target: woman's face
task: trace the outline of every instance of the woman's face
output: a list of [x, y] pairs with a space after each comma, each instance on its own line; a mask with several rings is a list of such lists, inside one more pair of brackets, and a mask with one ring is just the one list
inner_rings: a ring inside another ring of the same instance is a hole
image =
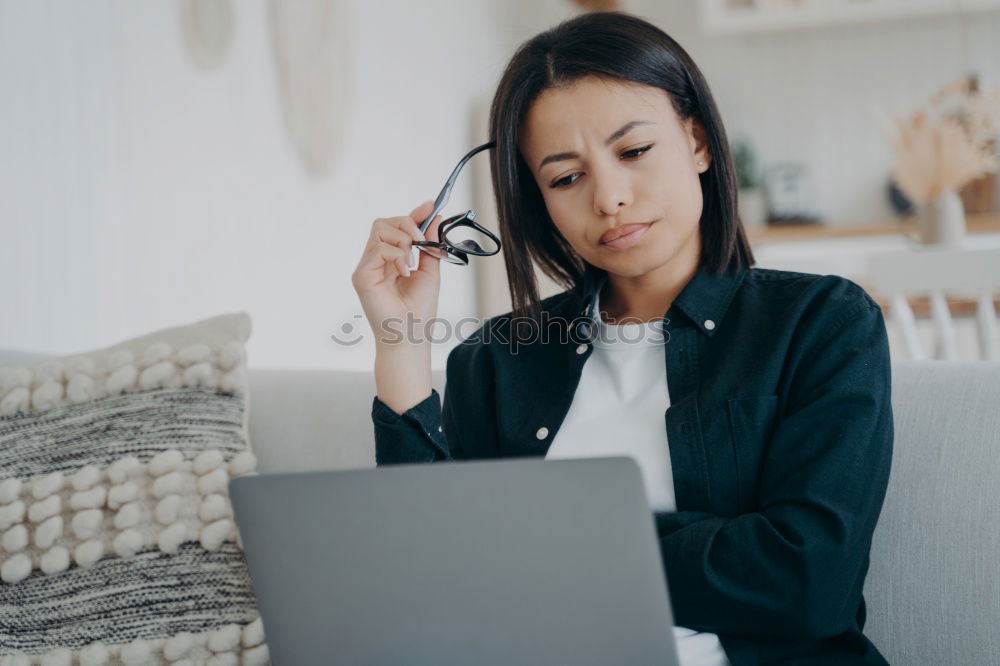
[[[667, 93], [661, 89], [639, 84], [589, 77], [563, 88], [546, 90], [532, 103], [521, 127], [519, 148], [541, 191], [550, 216], [560, 233], [587, 262], [620, 277], [638, 277], [659, 269], [667, 274], [694, 270], [700, 257], [699, 223], [703, 203], [699, 174], [709, 168], [710, 162], [705, 132], [693, 119], [682, 121], [674, 110]], [[609, 244], [607, 238], [623, 231], [636, 232]]]

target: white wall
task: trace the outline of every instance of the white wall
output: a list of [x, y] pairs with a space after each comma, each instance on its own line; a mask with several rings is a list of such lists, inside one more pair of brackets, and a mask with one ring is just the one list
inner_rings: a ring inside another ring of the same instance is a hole
[[[232, 50], [224, 67], [208, 72], [197, 69], [184, 49], [177, 0], [30, 0], [0, 0], [0, 280], [6, 300], [0, 320], [0, 345], [59, 353], [81, 351], [161, 327], [237, 309], [250, 311], [255, 327], [248, 353], [255, 366], [370, 368], [373, 350], [367, 344], [347, 350], [330, 342], [329, 335], [346, 322], [365, 326], [349, 279], [374, 218], [403, 214], [437, 192], [458, 158], [471, 147], [468, 112], [474, 102], [489, 97], [513, 48], [531, 35], [575, 13], [568, 0], [493, 2], [486, 0], [415, 2], [396, 0], [348, 3], [354, 43], [353, 85], [342, 93], [350, 109], [349, 137], [334, 173], [316, 181], [304, 174], [283, 125], [265, 0], [236, 1], [237, 25]], [[820, 212], [833, 223], [889, 217], [882, 189], [891, 156], [869, 113], [877, 101], [906, 111], [964, 69], [958, 20], [932, 19], [745, 37], [705, 38], [697, 27], [695, 1], [631, 0], [622, 6], [657, 23], [690, 50], [709, 80], [731, 134], [753, 137], [763, 163], [799, 159], [813, 168]], [[1000, 81], [1000, 14], [983, 14], [968, 24], [968, 60], [991, 85]], [[451, 320], [474, 314], [472, 270], [444, 265], [440, 315]], [[469, 206], [471, 178], [463, 173], [447, 211]], [[440, 368], [453, 341], [436, 349], [435, 365]]]
[[[455, 164], [468, 149], [468, 107], [492, 91], [506, 55], [497, 44], [495, 6], [488, 2], [348, 2], [355, 41], [354, 88], [342, 91], [351, 110], [349, 138], [334, 173], [318, 181], [305, 175], [284, 129], [268, 24], [267, 3], [262, 0], [236, 2], [237, 24], [232, 50], [224, 67], [208, 72], [196, 69], [184, 48], [177, 1], [0, 1], [0, 183], [0, 280], [8, 299], [0, 320], [0, 345], [52, 352], [80, 351], [161, 327], [237, 309], [250, 311], [255, 326], [248, 352], [255, 366], [371, 368], [371, 348], [340, 348], [328, 338], [344, 322], [365, 325], [350, 279], [374, 218], [406, 214], [419, 203], [435, 196]], [[452, 319], [474, 312], [472, 270], [444, 266], [440, 315]], [[446, 212], [469, 204], [469, 179], [462, 174]], [[434, 362], [440, 364], [448, 347], [444, 344]]]

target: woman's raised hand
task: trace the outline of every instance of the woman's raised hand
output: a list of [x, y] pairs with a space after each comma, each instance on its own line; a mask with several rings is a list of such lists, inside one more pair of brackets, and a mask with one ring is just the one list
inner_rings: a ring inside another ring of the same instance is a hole
[[[367, 319], [375, 336], [377, 346], [399, 338], [400, 333], [406, 331], [404, 323], [409, 315], [416, 319], [418, 325], [415, 330], [422, 335], [424, 323], [436, 316], [440, 286], [440, 259], [420, 251], [418, 268], [410, 272], [409, 265], [413, 240], [424, 240], [418, 226], [433, 211], [433, 201], [426, 201], [405, 216], [377, 219], [373, 222], [369, 239], [362, 256], [352, 276], [352, 284], [358, 294]], [[438, 214], [427, 228], [426, 239], [436, 241], [441, 218]]]

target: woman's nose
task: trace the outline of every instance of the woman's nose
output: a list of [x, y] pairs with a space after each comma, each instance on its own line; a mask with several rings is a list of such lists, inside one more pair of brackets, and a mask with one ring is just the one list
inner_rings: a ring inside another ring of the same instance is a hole
[[602, 172], [594, 174], [593, 179], [595, 184], [594, 195], [594, 207], [596, 215], [609, 216], [615, 216], [623, 206], [632, 205], [632, 188], [626, 174], [614, 168], [605, 168]]

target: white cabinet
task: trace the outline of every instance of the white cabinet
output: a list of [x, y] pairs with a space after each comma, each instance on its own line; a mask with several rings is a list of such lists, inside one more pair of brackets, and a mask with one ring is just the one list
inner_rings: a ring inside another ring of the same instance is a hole
[[711, 35], [740, 34], [787, 30], [801, 28], [901, 20], [925, 16], [942, 16], [987, 11], [1000, 11], [1000, 0], [698, 0], [701, 26], [705, 33]]

